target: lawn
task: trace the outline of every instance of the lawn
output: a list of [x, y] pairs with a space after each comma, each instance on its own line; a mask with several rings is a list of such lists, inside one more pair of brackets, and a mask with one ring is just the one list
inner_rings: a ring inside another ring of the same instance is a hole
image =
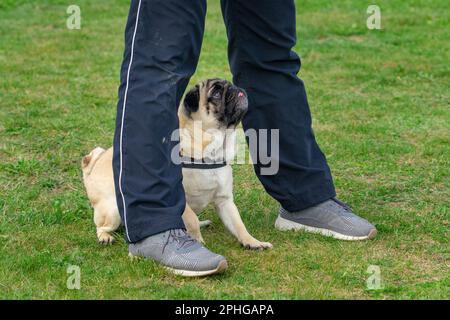
[[[335, 299], [340, 298], [379, 299], [450, 299], [449, 263], [450, 135], [449, 90], [450, 8], [447, 0], [380, 0], [382, 30], [368, 30], [366, 9], [373, 2], [352, 0], [297, 0], [298, 53], [302, 56], [301, 78], [305, 81], [313, 114], [316, 136], [330, 163], [340, 199], [350, 203], [356, 212], [376, 224], [380, 234], [372, 241], [352, 243], [304, 233], [280, 232], [273, 228], [279, 205], [263, 191], [249, 165], [234, 166], [236, 202], [248, 228], [256, 237], [274, 244], [273, 250], [261, 252], [245, 251], [226, 230], [211, 209], [201, 216], [213, 220], [213, 226], [202, 231], [208, 247], [228, 258], [230, 268], [225, 274], [209, 278], [187, 279], [169, 274], [153, 262], [129, 260], [122, 231], [116, 244], [108, 247], [97, 245], [91, 210], [81, 180], [80, 159], [96, 145], [111, 146], [114, 126], [119, 69], [123, 50], [123, 32], [129, 1], [123, 0], [39, 0], [32, 1], [0, 0], [0, 298], [9, 299], [136, 299]], [[209, 0], [207, 27], [200, 64], [192, 82], [212, 76], [231, 79], [226, 56], [226, 38], [218, 0]], [[81, 30], [66, 29], [67, 6], [73, 2], [80, 6], [82, 17]], [[78, 265], [81, 271], [81, 289], [69, 290], [66, 285], [68, 265]], [[382, 288], [373, 291], [366, 286], [369, 266], [379, 266]]]

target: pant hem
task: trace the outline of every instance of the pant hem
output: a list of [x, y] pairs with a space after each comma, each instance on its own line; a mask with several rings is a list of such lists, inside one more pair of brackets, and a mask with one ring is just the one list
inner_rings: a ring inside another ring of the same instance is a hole
[[291, 196], [291, 201], [283, 201], [280, 205], [286, 210], [290, 212], [300, 211], [319, 204], [328, 200], [336, 196], [335, 186], [328, 184], [315, 188], [311, 189], [307, 192], [300, 195]]
[[153, 224], [144, 224], [139, 226], [139, 230], [133, 229], [129, 230], [130, 240], [128, 243], [135, 243], [140, 241], [148, 237], [173, 229], [186, 229], [184, 223], [180, 217], [180, 221], [172, 222], [160, 223], [156, 226]]

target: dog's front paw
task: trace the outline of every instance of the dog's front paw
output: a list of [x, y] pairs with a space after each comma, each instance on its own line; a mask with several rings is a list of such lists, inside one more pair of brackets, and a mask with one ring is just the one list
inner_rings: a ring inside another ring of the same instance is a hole
[[197, 235], [191, 237], [193, 238], [197, 241], [203, 244], [205, 244], [205, 242], [201, 234], [197, 234]]
[[106, 232], [103, 232], [98, 234], [98, 240], [100, 244], [105, 245], [109, 245], [113, 243], [115, 239], [114, 238], [111, 234]]
[[203, 244], [205, 244], [205, 242], [203, 238], [199, 229], [195, 231], [189, 230], [188, 229], [188, 234], [194, 239], [199, 242]]
[[271, 243], [267, 242], [262, 242], [258, 240], [253, 238], [254, 239], [250, 239], [247, 241], [243, 241], [242, 244], [244, 248], [252, 250], [259, 250], [270, 249], [274, 246]]

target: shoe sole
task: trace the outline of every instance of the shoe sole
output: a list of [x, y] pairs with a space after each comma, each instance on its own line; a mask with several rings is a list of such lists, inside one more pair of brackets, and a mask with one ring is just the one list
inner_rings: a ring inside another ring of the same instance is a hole
[[377, 235], [377, 229], [372, 229], [367, 236], [351, 236], [342, 234], [328, 229], [313, 227], [301, 224], [278, 216], [278, 217], [275, 223], [275, 228], [281, 231], [285, 231], [292, 230], [299, 231], [299, 230], [317, 234], [319, 234], [341, 240], [352, 241], [358, 241], [372, 239]]
[[185, 277], [202, 277], [225, 272], [225, 271], [228, 267], [227, 262], [226, 260], [222, 260], [215, 269], [203, 271], [198, 271], [184, 270], [176, 269], [168, 267], [164, 267], [164, 268], [177, 275], [179, 275]]
[[[165, 266], [163, 266], [164, 268], [172, 273], [185, 277], [201, 277], [222, 273], [226, 271], [228, 267], [227, 261], [225, 260], [224, 260], [220, 262], [219, 263], [215, 269], [205, 270], [201, 271], [197, 271], [178, 269], [173, 268]], [[129, 253], [129, 257], [134, 260], [135, 259], [146, 259], [143, 257], [134, 255], [131, 253]]]

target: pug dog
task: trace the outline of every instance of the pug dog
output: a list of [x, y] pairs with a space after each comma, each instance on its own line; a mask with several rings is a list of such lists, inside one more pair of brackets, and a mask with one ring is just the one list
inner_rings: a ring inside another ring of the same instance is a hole
[[[199, 227], [209, 224], [209, 221], [199, 221], [197, 215], [211, 203], [215, 206], [217, 213], [227, 229], [247, 249], [261, 249], [272, 248], [272, 243], [256, 240], [247, 230], [241, 218], [233, 197], [233, 183], [232, 168], [229, 162], [234, 158], [236, 143], [236, 129], [247, 111], [248, 107], [247, 95], [244, 90], [223, 79], [215, 78], [200, 82], [186, 94], [179, 108], [178, 113], [180, 129], [179, 134], [180, 142], [178, 155], [174, 153], [171, 157], [182, 164], [183, 184], [187, 202], [185, 211], [182, 216], [188, 233], [196, 240], [204, 242]], [[112, 149], [95, 148], [91, 153], [83, 158], [82, 163], [83, 178], [89, 200], [94, 209], [94, 222], [97, 228], [97, 237], [100, 242], [106, 244], [110, 243], [114, 240], [113, 233], [120, 225], [121, 221], [116, 202], [112, 166]]]

